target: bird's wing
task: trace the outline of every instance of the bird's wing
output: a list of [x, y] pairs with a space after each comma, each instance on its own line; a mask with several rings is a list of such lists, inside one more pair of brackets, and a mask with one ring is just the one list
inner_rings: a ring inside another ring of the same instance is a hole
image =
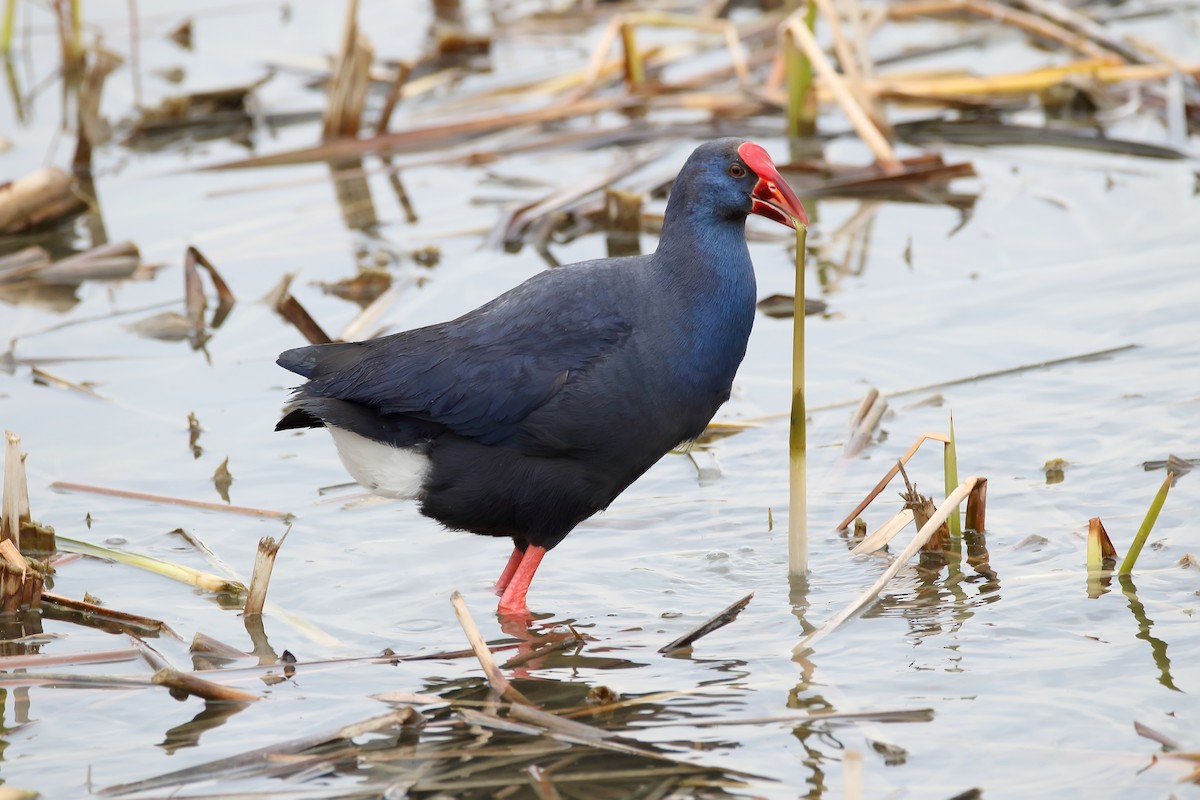
[[374, 408], [381, 414], [398, 414], [438, 423], [465, 437], [493, 445], [504, 440], [525, 417], [548, 400], [567, 383], [571, 375], [620, 348], [632, 329], [618, 305], [591, 291], [590, 281], [533, 280], [456, 320], [364, 342], [313, 346], [285, 352], [278, 363], [311, 379], [297, 391], [299, 398], [342, 399]]

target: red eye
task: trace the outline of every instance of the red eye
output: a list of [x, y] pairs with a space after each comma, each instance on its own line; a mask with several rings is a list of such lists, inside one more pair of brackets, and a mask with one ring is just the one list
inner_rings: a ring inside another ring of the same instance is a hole
[[740, 163], [734, 163], [729, 166], [728, 173], [735, 178], [742, 178], [746, 173], [745, 169]]

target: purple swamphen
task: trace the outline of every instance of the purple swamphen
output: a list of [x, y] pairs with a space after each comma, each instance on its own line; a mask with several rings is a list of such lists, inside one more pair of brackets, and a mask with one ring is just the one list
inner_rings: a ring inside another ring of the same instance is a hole
[[515, 548], [497, 584], [500, 614], [525, 615], [527, 590], [541, 559], [581, 522], [603, 509], [671, 449], [700, 435], [729, 394], [736, 371], [745, 354], [755, 312], [755, 278], [744, 235], [745, 218], [752, 212], [791, 227], [808, 222], [804, 208], [760, 145], [728, 137], [700, 145], [684, 164], [670, 194], [657, 251], [647, 255], [592, 260], [545, 271], [458, 319], [367, 341], [306, 346], [281, 353], [278, 364], [306, 378], [276, 429], [327, 427], [346, 469], [362, 486], [382, 496], [417, 499], [422, 513], [450, 528], [513, 539]]

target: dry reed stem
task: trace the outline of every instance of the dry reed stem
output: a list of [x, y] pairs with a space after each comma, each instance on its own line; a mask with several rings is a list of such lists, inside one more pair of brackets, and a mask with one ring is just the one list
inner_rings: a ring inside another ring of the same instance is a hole
[[135, 628], [163, 633], [178, 641], [183, 641], [165, 622], [157, 619], [115, 610], [48, 592], [43, 592], [42, 597], [43, 601], [73, 611], [79, 612], [91, 617], [110, 621], [127, 630], [129, 625]]
[[1200, 64], [1192, 63], [1179, 64], [1113, 65], [1097, 60], [1086, 60], [1024, 72], [984, 76], [954, 76], [943, 78], [907, 78], [882, 76], [867, 85], [873, 93], [886, 96], [891, 95], [908, 99], [919, 98], [940, 101], [966, 96], [980, 96], [1036, 93], [1060, 84], [1071, 76], [1083, 76], [1101, 83], [1142, 82], [1164, 80], [1179, 71], [1200, 79]]
[[862, 800], [863, 794], [863, 760], [861, 752], [855, 749], [847, 749], [843, 755], [844, 785], [844, 800]]
[[889, 172], [898, 172], [901, 168], [889, 143], [857, 100], [841, 75], [836, 72], [811, 33], [797, 16], [793, 15], [785, 28], [812, 64], [817, 74], [830, 90], [864, 143], [868, 146], [883, 169]]
[[166, 687], [174, 693], [184, 693], [210, 701], [245, 703], [253, 702], [261, 699], [258, 695], [242, 690], [226, 686], [198, 677], [193, 674], [181, 672], [175, 669], [165, 667], [155, 672], [151, 680], [153, 684]]
[[465, 599], [460, 592], [456, 591], [451, 595], [451, 602], [457, 618], [493, 690], [517, 704], [533, 705], [531, 701], [514, 688], [497, 666], [489, 648], [473, 619], [466, 604]]
[[362, 113], [370, 80], [370, 68], [373, 57], [373, 50], [367, 39], [360, 32], [357, 23], [358, 0], [348, 0], [338, 58], [331, 80], [323, 126], [323, 139], [357, 136], [361, 121]]
[[858, 454], [867, 446], [875, 429], [879, 424], [888, 407], [887, 400], [875, 389], [871, 389], [851, 420], [850, 434], [843, 448], [843, 457], [849, 458]]
[[931, 16], [948, 13], [967, 12], [1004, 24], [1018, 27], [1034, 35], [1057, 42], [1086, 57], [1120, 63], [1110, 51], [1056, 23], [1035, 15], [992, 0], [914, 0], [889, 6], [887, 12], [890, 19], [903, 20], [918, 16]]
[[376, 135], [386, 133], [389, 128], [392, 115], [396, 107], [402, 98], [404, 89], [412, 70], [412, 65], [408, 62], [400, 62], [397, 68], [395, 76], [389, 86], [389, 90], [376, 125]]
[[854, 46], [844, 33], [840, 15], [831, 0], [815, 0], [817, 7], [829, 26], [839, 64], [849, 89], [875, 126], [882, 131], [884, 124], [873, 104], [873, 99], [865, 89], [859, 57]]
[[938, 530], [955, 507], [965, 499], [979, 478], [972, 476], [964, 480], [936, 510], [931, 518], [915, 535], [906, 547], [887, 568], [873, 585], [827, 622], [807, 635], [792, 650], [793, 656], [802, 656], [819, 640], [837, 628], [878, 595], [888, 583]]
[[534, 764], [528, 766], [527, 771], [530, 776], [531, 782], [531, 786], [539, 800], [561, 800], [561, 796], [550, 779], [541, 768]]
[[883, 548], [901, 531], [910, 523], [914, 521], [914, 515], [911, 508], [903, 508], [875, 531], [867, 536], [850, 551], [850, 555], [863, 555], [875, 552]]
[[291, 529], [290, 525], [277, 542], [274, 537], [268, 536], [261, 538], [258, 545], [249, 588], [243, 611], [244, 616], [254, 616], [261, 615], [265, 602], [269, 582], [277, 554]]
[[52, 386], [56, 388], [74, 391], [94, 399], [105, 400], [111, 399], [96, 391], [88, 385], [67, 379], [37, 366], [33, 366], [30, 371], [34, 382], [43, 385]]
[[880, 481], [855, 508], [834, 530], [839, 531], [844, 529], [878, 496], [892, 479], [899, 473], [901, 465], [906, 464], [926, 440], [932, 440], [947, 443], [950, 439], [943, 434], [927, 432], [920, 435], [910, 447], [889, 470]]
[[1012, 0], [1014, 4], [1043, 17], [1069, 30], [1075, 31], [1134, 64], [1142, 63], [1146, 60], [1143, 55], [1108, 33], [1103, 26], [1083, 14], [1060, 3], [1049, 0]]
[[13, 541], [9, 539], [0, 540], [0, 611], [10, 613], [25, 609], [35, 609], [39, 607], [44, 587], [44, 576], [41, 570], [31, 563], [22, 555]]
[[981, 477], [968, 497], [964, 521], [964, 529], [972, 530], [982, 534], [986, 528], [986, 513], [987, 479]]
[[0, 186], [0, 235], [19, 233], [85, 210], [87, 206], [74, 191], [74, 180], [72, 176], [59, 168], [50, 166], [40, 168], [9, 183]]
[[13, 542], [20, 549], [20, 533], [22, 525], [31, 521], [31, 517], [23, 455], [20, 450], [20, 436], [11, 431], [5, 431], [6, 438], [2, 498], [0, 502], [0, 539]]
[[658, 649], [658, 653], [668, 653], [688, 647], [702, 637], [734, 621], [754, 596], [750, 593], [707, 620], [696, 628], [666, 645]]
[[90, 493], [119, 498], [176, 505], [194, 508], [240, 514], [275, 519], [290, 519], [293, 515], [289, 512], [285, 512], [247, 507], [158, 495], [147, 493], [61, 481], [56, 481], [50, 484], [50, 488], [62, 491]]
[[292, 294], [286, 293], [275, 306], [275, 310], [296, 328], [310, 344], [326, 344], [334, 341], [309, 314]]

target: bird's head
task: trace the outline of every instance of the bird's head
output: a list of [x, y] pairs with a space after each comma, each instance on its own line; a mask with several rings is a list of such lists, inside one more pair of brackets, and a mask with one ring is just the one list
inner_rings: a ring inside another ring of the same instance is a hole
[[681, 188], [697, 197], [706, 198], [720, 214], [729, 216], [755, 214], [794, 228], [800, 225], [807, 227], [809, 222], [805, 209], [795, 194], [778, 172], [766, 150], [752, 142], [734, 138], [726, 138], [707, 143], [696, 149], [681, 172], [679, 177], [694, 185]]

